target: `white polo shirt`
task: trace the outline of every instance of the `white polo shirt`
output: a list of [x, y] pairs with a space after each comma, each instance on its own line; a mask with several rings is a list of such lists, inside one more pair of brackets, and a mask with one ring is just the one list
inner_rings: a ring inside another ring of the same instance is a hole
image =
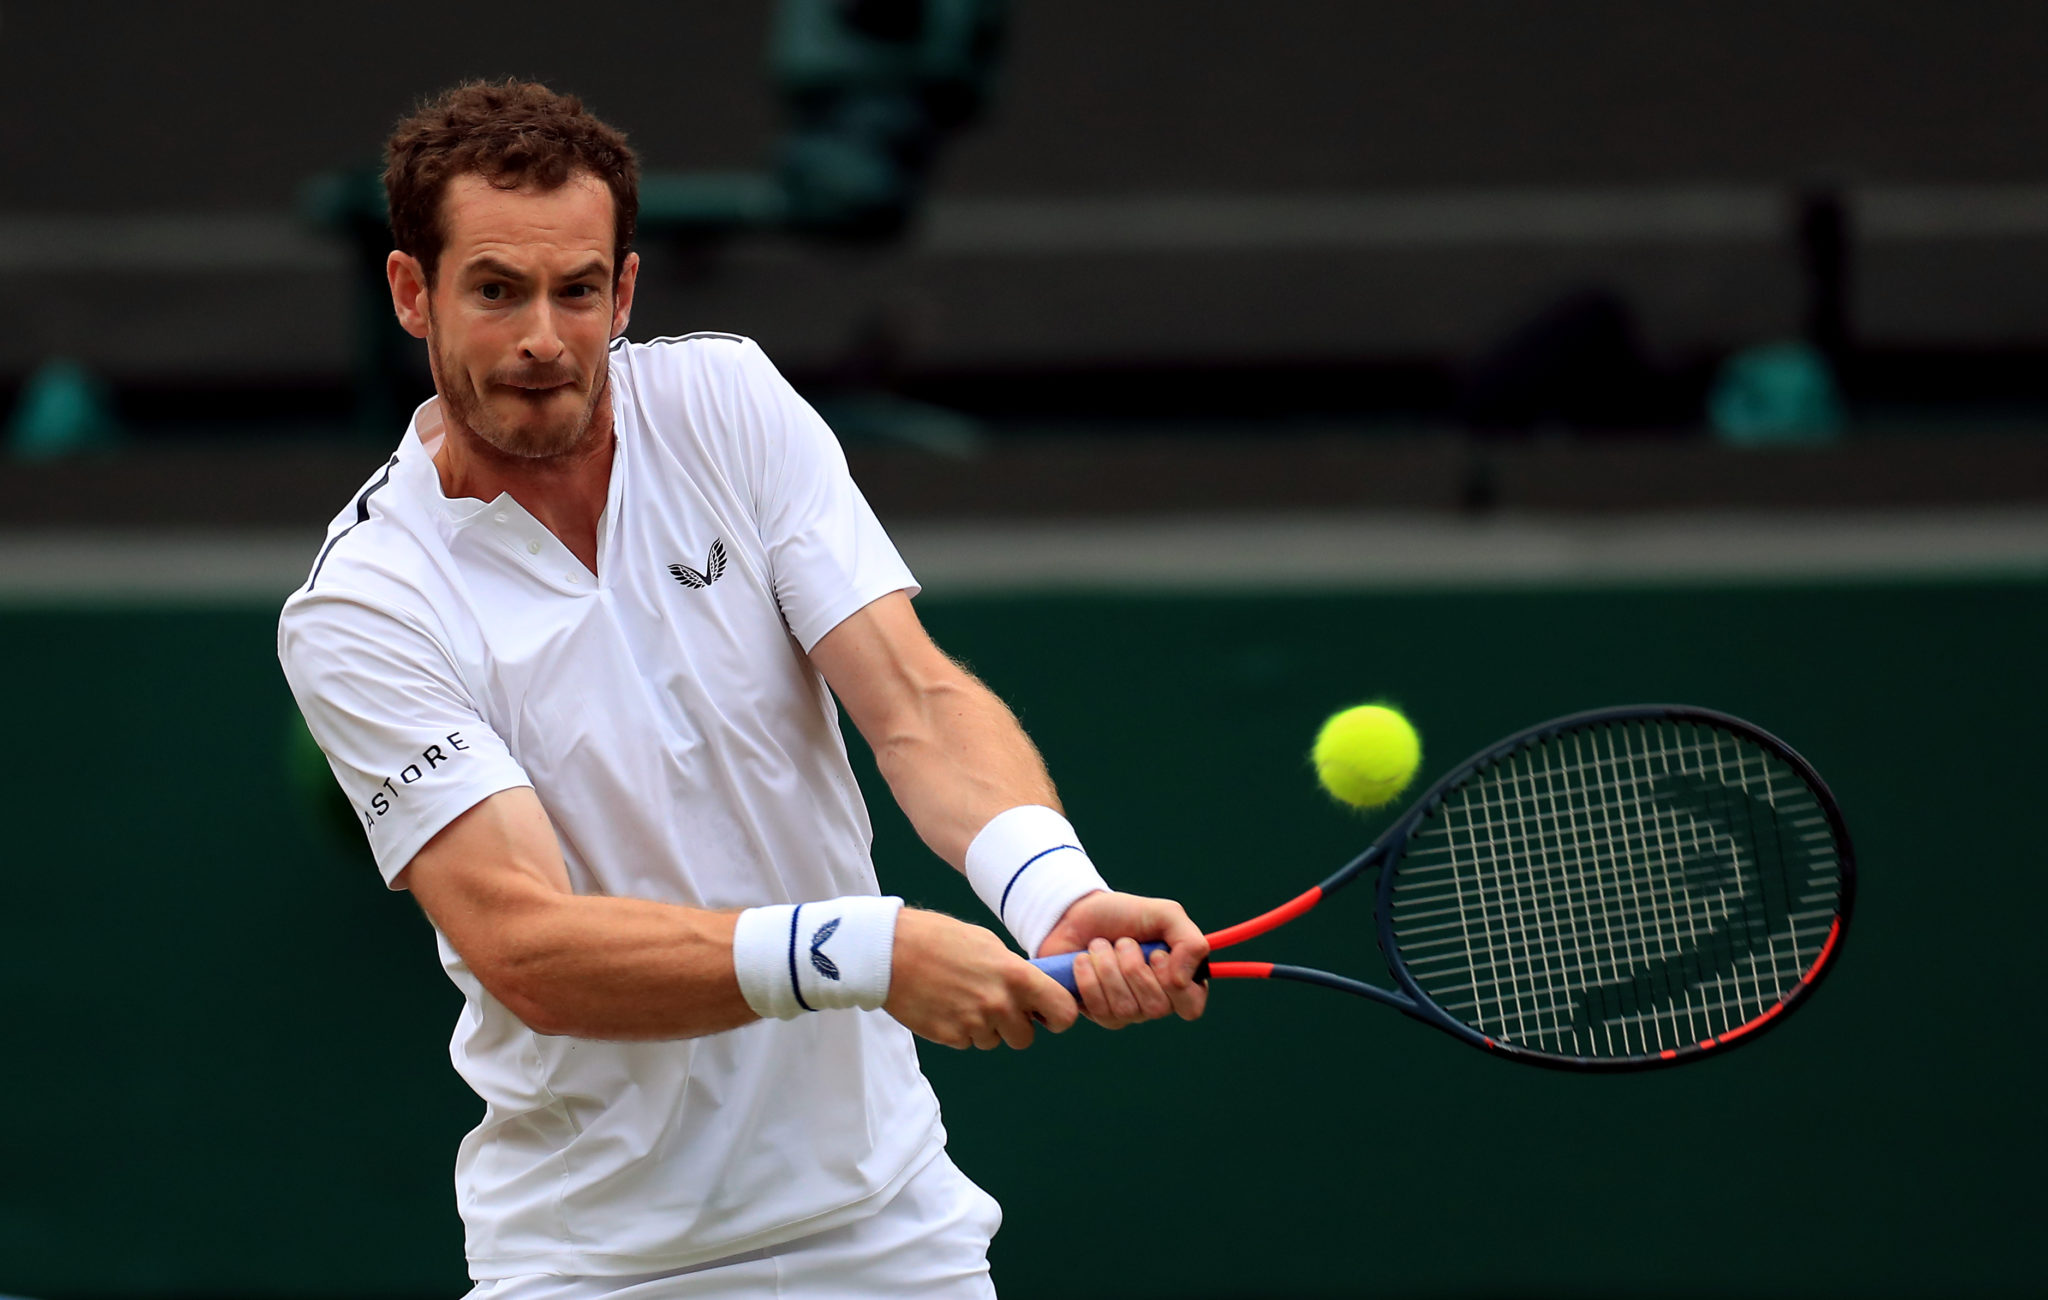
[[[806, 652], [848, 614], [915, 582], [851, 480], [836, 439], [750, 340], [699, 335], [610, 349], [617, 446], [593, 576], [512, 498], [448, 500], [431, 457], [443, 434], [438, 399], [421, 407], [392, 459], [335, 520], [307, 583], [287, 601], [280, 621], [279, 655], [303, 713], [361, 819], [387, 883], [449, 821], [494, 791], [530, 784], [553, 821], [575, 890], [719, 909], [879, 892], [869, 853], [871, 828], [840, 737], [833, 700]], [[455, 1066], [488, 1107], [457, 1156], [457, 1189], [473, 1276], [652, 1273], [753, 1250], [861, 1218], [943, 1147], [936, 1100], [918, 1069], [911, 1034], [883, 1012], [831, 1011], [678, 1042], [624, 1043], [536, 1035], [487, 992], [443, 938], [441, 962], [467, 1000], [450, 1045]]]

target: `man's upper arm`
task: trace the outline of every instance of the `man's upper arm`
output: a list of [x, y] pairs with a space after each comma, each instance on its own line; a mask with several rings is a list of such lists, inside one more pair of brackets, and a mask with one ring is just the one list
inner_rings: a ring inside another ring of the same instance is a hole
[[393, 884], [421, 847], [464, 812], [496, 792], [531, 783], [498, 734], [484, 720], [444, 650], [423, 628], [390, 610], [354, 596], [325, 594], [289, 603], [279, 623], [279, 658], [309, 729], [356, 812], [385, 880]]
[[873, 743], [879, 743], [908, 711], [921, 709], [933, 684], [966, 680], [966, 674], [936, 646], [917, 618], [908, 594], [899, 590], [880, 597], [848, 616], [817, 641], [810, 656], [860, 732]]
[[531, 787], [517, 787], [492, 794], [456, 817], [427, 842], [393, 881], [394, 888], [409, 889], [430, 919], [474, 971], [496, 968], [502, 947], [521, 915], [574, 892], [550, 821]]

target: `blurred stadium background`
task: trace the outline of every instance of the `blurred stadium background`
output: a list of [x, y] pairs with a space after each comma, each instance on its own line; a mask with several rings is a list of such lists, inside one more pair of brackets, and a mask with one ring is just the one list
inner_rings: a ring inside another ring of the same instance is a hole
[[[928, 1053], [961, 1164], [1006, 1202], [996, 1275], [1006, 1297], [2040, 1295], [2036, 997], [2044, 971], [2037, 836], [2048, 573], [2048, 10], [2035, 1], [1274, 0], [841, 0], [543, 5], [0, 4], [0, 664], [13, 684], [0, 751], [0, 815], [8, 828], [0, 965], [10, 1027], [0, 1079], [0, 1291], [44, 1298], [457, 1296], [464, 1284], [448, 1168], [476, 1108], [444, 1056], [456, 1003], [411, 903], [386, 895], [304, 749], [272, 649], [275, 607], [304, 574], [325, 522], [384, 456], [425, 379], [363, 282], [380, 237], [363, 180], [390, 122], [418, 96], [465, 76], [532, 75], [576, 92], [631, 133], [651, 173], [636, 338], [711, 328], [754, 335], [836, 424], [862, 483], [925, 581], [932, 629], [1019, 708], [1113, 879], [1230, 920], [1289, 895], [1378, 831], [1321, 803], [1301, 757], [1323, 713], [1383, 693], [1409, 707], [1437, 768], [1522, 723], [1596, 704], [1672, 698], [1748, 715], [1800, 747], [1835, 784], [1859, 843], [1864, 890], [1842, 968], [1795, 1030], [1671, 1077], [1577, 1079], [1512, 1069], [1393, 1018], [1284, 988], [1221, 996], [1202, 1026], [1070, 1035], [1015, 1058]], [[972, 916], [972, 897], [922, 850], [877, 785], [877, 859], [889, 888]], [[1302, 935], [1303, 959], [1371, 969], [1370, 942], [1335, 914]]]

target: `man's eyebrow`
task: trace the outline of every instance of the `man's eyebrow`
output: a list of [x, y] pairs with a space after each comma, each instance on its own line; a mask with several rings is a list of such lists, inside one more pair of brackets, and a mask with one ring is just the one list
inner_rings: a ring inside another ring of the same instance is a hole
[[[488, 254], [473, 259], [463, 267], [463, 273], [468, 276], [485, 275], [516, 282], [524, 282], [530, 278], [526, 273]], [[566, 274], [562, 279], [572, 281], [601, 277], [606, 269], [606, 263], [602, 257], [594, 257]]]
[[525, 273], [509, 264], [488, 255], [483, 255], [472, 260], [463, 267], [463, 274], [472, 276], [482, 274], [513, 281], [524, 281], [527, 277]]

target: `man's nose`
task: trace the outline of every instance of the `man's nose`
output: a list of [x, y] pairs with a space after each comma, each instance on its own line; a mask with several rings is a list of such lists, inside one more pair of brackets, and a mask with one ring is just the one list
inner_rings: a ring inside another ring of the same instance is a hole
[[564, 345], [558, 329], [552, 304], [543, 297], [537, 299], [528, 316], [528, 327], [520, 344], [520, 352], [524, 358], [543, 363], [554, 362], [564, 353]]

